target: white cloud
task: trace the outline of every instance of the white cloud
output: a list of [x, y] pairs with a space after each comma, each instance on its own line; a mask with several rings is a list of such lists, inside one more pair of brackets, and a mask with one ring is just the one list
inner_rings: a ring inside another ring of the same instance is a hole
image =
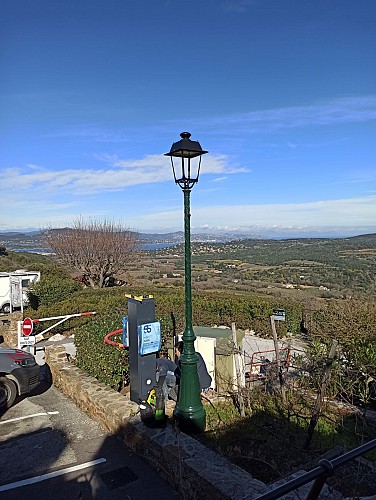
[[[85, 195], [108, 191], [115, 191], [124, 189], [131, 186], [169, 181], [172, 179], [171, 167], [167, 158], [162, 155], [149, 155], [142, 159], [130, 160], [122, 160], [117, 157], [101, 157], [111, 165], [104, 169], [69, 169], [56, 171], [44, 169], [30, 172], [30, 167], [25, 171], [19, 168], [10, 168], [5, 170], [3, 174], [3, 180], [9, 189], [17, 189], [18, 194], [22, 190], [30, 190], [34, 188], [41, 190], [59, 190], [60, 194], [65, 191], [76, 194]], [[247, 169], [231, 162], [226, 155], [212, 156], [207, 158], [201, 170], [201, 175], [210, 174], [235, 174], [249, 171]]]
[[[307, 203], [272, 204], [246, 205], [196, 207], [192, 210], [192, 228], [204, 225], [208, 227], [235, 228], [242, 229], [247, 228], [282, 227], [286, 228], [331, 227], [356, 227], [375, 226], [376, 216], [376, 195], [360, 198], [318, 201]], [[152, 227], [156, 225], [161, 225], [161, 221], [168, 220], [170, 225], [181, 225], [182, 213], [178, 210], [150, 214], [138, 221], [137, 225], [141, 227]]]
[[329, 125], [349, 123], [357, 123], [369, 121], [376, 119], [376, 96], [363, 96], [340, 98], [304, 106], [296, 106], [261, 110], [224, 116], [213, 117], [203, 120], [190, 122], [209, 127], [217, 135], [224, 131], [238, 134], [243, 132], [252, 133], [263, 133], [285, 129], [299, 128], [318, 125]]
[[372, 183], [376, 181], [376, 170], [374, 169], [362, 168], [358, 168], [354, 171], [351, 171], [346, 173], [344, 180], [345, 182], [352, 183]]
[[[333, 234], [359, 234], [369, 232], [376, 232], [376, 195], [366, 197], [350, 199], [327, 200], [305, 203], [242, 205], [221, 205], [206, 207], [192, 206], [192, 232], [229, 232], [250, 233], [256, 236], [282, 236], [288, 234]], [[80, 214], [85, 217], [103, 218], [121, 218], [122, 214], [112, 212], [110, 206], [89, 209], [72, 203], [45, 203], [36, 200], [26, 201], [13, 205], [11, 220], [0, 221], [0, 229], [29, 227], [36, 228], [51, 226], [57, 227], [67, 225]], [[147, 214], [140, 215], [135, 204], [133, 212], [127, 211], [127, 224], [141, 231], [161, 231], [183, 229], [183, 211], [181, 206], [168, 211], [151, 211]]]

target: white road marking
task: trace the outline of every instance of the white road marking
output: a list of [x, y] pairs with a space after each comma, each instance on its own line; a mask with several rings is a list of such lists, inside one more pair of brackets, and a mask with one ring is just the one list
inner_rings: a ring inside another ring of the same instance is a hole
[[21, 420], [22, 420], [39, 416], [56, 415], [60, 413], [57, 411], [52, 411], [50, 412], [44, 412], [15, 418], [2, 421], [0, 421], [0, 425]]
[[19, 481], [0, 486], [0, 492], [9, 490], [24, 486], [30, 485], [36, 483], [55, 477], [70, 473], [75, 471], [84, 469], [107, 461], [104, 457], [99, 459], [95, 460], [74, 466], [63, 469], [42, 475]]

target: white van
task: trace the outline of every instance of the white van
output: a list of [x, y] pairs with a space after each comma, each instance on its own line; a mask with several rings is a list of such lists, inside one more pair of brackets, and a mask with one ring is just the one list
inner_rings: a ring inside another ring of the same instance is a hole
[[13, 272], [0, 272], [0, 311], [4, 313], [13, 312], [14, 309], [19, 308], [23, 309], [23, 305], [27, 305], [28, 301], [26, 292], [31, 283], [36, 282], [40, 280], [40, 272], [21, 269]]

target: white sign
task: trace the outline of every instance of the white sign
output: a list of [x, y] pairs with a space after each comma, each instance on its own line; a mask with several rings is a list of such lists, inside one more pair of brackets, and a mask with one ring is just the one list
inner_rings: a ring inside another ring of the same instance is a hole
[[144, 355], [154, 353], [160, 350], [161, 344], [161, 333], [160, 322], [152, 322], [154, 323], [143, 324], [138, 327], [139, 351], [139, 355]]
[[285, 321], [285, 318], [286, 314], [284, 310], [280, 309], [273, 309], [273, 315], [270, 317], [275, 321]]
[[30, 336], [24, 337], [26, 336], [21, 336], [19, 339], [19, 344], [20, 346], [24, 346], [35, 345], [36, 341], [36, 337], [34, 336]]
[[11, 290], [11, 299], [13, 307], [19, 307], [21, 304], [21, 292], [22, 294], [21, 287], [21, 282], [20, 278], [16, 277], [12, 277], [10, 278]]

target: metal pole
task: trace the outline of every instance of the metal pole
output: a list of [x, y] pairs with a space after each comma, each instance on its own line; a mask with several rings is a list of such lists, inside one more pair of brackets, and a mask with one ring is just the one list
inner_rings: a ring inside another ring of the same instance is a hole
[[10, 275], [9, 277], [9, 284], [10, 300], [10, 313], [13, 313], [13, 298], [12, 281]]
[[283, 377], [280, 359], [278, 340], [274, 318], [271, 315], [270, 319], [271, 323], [273, 338], [273, 339], [275, 350], [276, 361], [279, 383], [280, 383], [281, 393], [283, 403], [286, 403], [286, 392], [285, 390]]
[[194, 343], [196, 337], [193, 330], [192, 321], [191, 269], [190, 216], [190, 189], [183, 189], [184, 197], [184, 216], [185, 238], [185, 329], [183, 335], [184, 347], [180, 359], [181, 376], [178, 401], [174, 412], [174, 416], [180, 429], [184, 432], [191, 433], [197, 433], [204, 432], [206, 425], [206, 414], [202, 404], [200, 395], [201, 391], [197, 369], [197, 357], [195, 352]]
[[185, 239], [185, 309], [186, 329], [185, 327], [186, 340], [194, 341], [196, 337], [193, 331], [192, 318], [192, 304], [191, 281], [191, 261], [190, 220], [191, 216], [190, 209], [190, 189], [183, 189], [184, 197], [184, 217]]

